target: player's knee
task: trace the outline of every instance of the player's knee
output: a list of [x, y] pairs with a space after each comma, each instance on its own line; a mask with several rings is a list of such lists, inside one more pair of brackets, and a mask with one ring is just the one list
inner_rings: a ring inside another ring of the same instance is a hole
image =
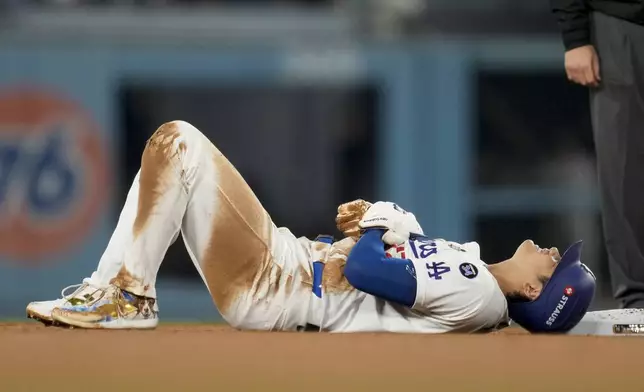
[[198, 129], [188, 122], [180, 120], [176, 120], [162, 124], [151, 137], [150, 140], [155, 140], [161, 142], [166, 141], [170, 139], [174, 140], [179, 139], [187, 142], [204, 136]]
[[180, 138], [189, 141], [193, 139], [203, 138], [203, 135], [196, 127], [189, 123], [185, 121], [181, 120], [177, 120], [166, 123], [162, 126], [168, 126], [173, 128], [178, 133]]
[[173, 156], [177, 156], [186, 151], [190, 145], [197, 143], [203, 136], [197, 128], [185, 121], [176, 120], [162, 124], [154, 133], [147, 142], [143, 155], [159, 155], [168, 159]]

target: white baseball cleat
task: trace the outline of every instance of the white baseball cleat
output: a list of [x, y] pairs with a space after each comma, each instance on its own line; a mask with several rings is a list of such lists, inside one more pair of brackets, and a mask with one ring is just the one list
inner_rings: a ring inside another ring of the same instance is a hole
[[79, 305], [94, 300], [94, 296], [102, 289], [93, 286], [88, 279], [84, 279], [82, 283], [68, 286], [61, 291], [61, 297], [55, 300], [43, 301], [35, 301], [28, 304], [26, 308], [27, 317], [41, 322], [46, 325], [50, 325], [55, 323], [51, 315], [54, 308], [69, 305]]
[[54, 322], [71, 327], [90, 329], [154, 329], [158, 324], [158, 308], [156, 299], [134, 295], [112, 285], [97, 292], [93, 299], [80, 304], [73, 305], [69, 303], [53, 309], [51, 315]]

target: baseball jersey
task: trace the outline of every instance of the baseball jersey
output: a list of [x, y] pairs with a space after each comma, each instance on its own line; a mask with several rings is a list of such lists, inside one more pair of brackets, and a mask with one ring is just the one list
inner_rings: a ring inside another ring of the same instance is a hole
[[386, 253], [390, 257], [411, 260], [413, 268], [409, 267], [407, 272], [413, 275], [417, 280], [416, 299], [411, 308], [384, 300], [358, 290], [326, 293], [311, 302], [309, 321], [330, 332], [389, 332], [412, 333], [470, 332], [495, 328], [508, 322], [507, 302], [496, 281], [480, 258], [480, 248], [476, 242], [460, 244], [439, 239], [434, 240], [422, 237], [408, 241], [402, 245], [389, 248]]

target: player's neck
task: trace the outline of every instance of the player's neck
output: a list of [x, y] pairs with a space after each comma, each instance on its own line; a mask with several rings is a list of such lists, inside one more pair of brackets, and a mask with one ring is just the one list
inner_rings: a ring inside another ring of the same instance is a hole
[[509, 259], [498, 263], [489, 265], [488, 268], [489, 272], [493, 275], [504, 295], [512, 295], [522, 288], [518, 284], [517, 286], [519, 271], [512, 259]]

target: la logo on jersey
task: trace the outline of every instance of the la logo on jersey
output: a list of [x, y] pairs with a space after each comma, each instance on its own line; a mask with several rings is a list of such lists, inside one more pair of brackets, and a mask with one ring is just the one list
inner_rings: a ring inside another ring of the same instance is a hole
[[36, 264], [72, 248], [85, 238], [101, 215], [109, 188], [109, 166], [106, 153], [97, 128], [84, 110], [76, 104], [60, 96], [36, 90], [21, 90], [0, 92], [0, 257]]

